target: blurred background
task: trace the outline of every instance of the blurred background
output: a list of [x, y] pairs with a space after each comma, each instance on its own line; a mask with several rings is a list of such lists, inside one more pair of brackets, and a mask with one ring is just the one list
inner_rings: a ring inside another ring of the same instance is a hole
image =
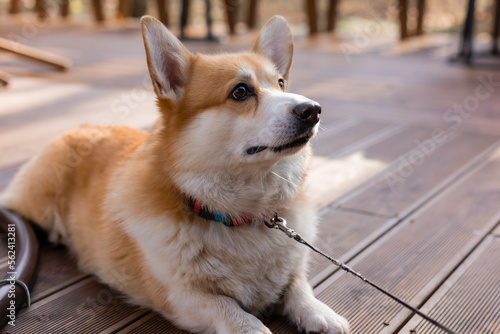
[[[398, 1], [374, 0], [351, 0], [347, 1], [339, 1], [337, 12], [338, 25], [336, 30], [339, 35], [349, 35], [359, 22], [374, 19], [370, 12], [386, 13], [382, 19], [386, 34], [398, 35]], [[428, 32], [451, 33], [459, 31], [464, 19], [467, 7], [467, 0], [437, 0], [425, 2], [426, 10], [424, 21], [424, 30]], [[296, 34], [302, 35], [307, 33], [308, 29], [304, 0], [276, 0], [264, 1], [260, 0], [258, 4], [257, 26], [261, 26], [273, 15], [277, 13], [286, 17], [293, 26]], [[92, 24], [94, 20], [91, 1], [73, 0], [68, 0], [69, 16], [66, 21], [83, 24]], [[477, 30], [478, 34], [489, 33], [494, 17], [494, 1], [477, 0], [475, 16], [477, 23]], [[147, 14], [158, 16], [158, 10], [155, 1], [131, 0], [128, 6], [128, 15], [138, 17]], [[191, 12], [188, 20], [193, 29], [203, 30], [205, 23], [205, 0], [191, 0]], [[212, 8], [211, 12], [217, 31], [221, 34], [227, 33], [225, 0], [212, 1]], [[103, 0], [102, 5], [106, 24], [120, 24], [115, 18], [118, 10], [119, 2], [114, 0]], [[63, 1], [46, 1], [46, 14], [53, 25], [64, 21], [60, 16], [60, 5]], [[169, 11], [169, 21], [174, 27], [179, 24], [182, 5], [181, 0], [165, 1]], [[0, 0], [0, 11], [2, 23], [17, 19], [8, 14], [11, 7], [11, 0]], [[19, 13], [26, 15], [32, 12], [36, 12], [35, 0], [19, 0]], [[320, 23], [326, 25], [326, 16], [329, 0], [317, 0], [317, 11], [326, 15], [319, 19]], [[233, 4], [238, 6], [239, 15], [243, 17], [248, 12], [249, 0], [229, 0]], [[408, 15], [408, 21], [416, 21], [418, 14], [416, 8], [409, 8]], [[245, 25], [241, 24], [237, 28], [240, 33], [245, 30]], [[409, 7], [418, 1], [409, 0]]]
[[[398, 1], [372, 0], [339, 1], [337, 8], [337, 33], [341, 36], [352, 34], [353, 30], [361, 22], [373, 20], [372, 12], [378, 12], [384, 25], [384, 33], [391, 35], [398, 35]], [[467, 7], [467, 0], [439, 0], [435, 1], [427, 1], [425, 5], [424, 30], [430, 33], [451, 33], [458, 32], [463, 23]], [[287, 18], [292, 25], [296, 34], [303, 35], [307, 33], [308, 29], [304, 0], [272, 0], [270, 1], [260, 1], [257, 6], [256, 25], [259, 26], [266, 22], [272, 15], [279, 13]], [[79, 0], [62, 0], [58, 1], [44, 1], [44, 16], [51, 21], [50, 26], [63, 22], [70, 23], [90, 24], [94, 22], [92, 2]], [[480, 0], [476, 2], [475, 18], [477, 22], [477, 31], [480, 37], [487, 38], [484, 34], [489, 33], [494, 17], [494, 1]], [[24, 15], [28, 15], [37, 11], [36, 0], [13, 0], [18, 2], [14, 11], [11, 0], [0, 0], [0, 12], [2, 23], [7, 23], [12, 20], [17, 20], [8, 12], [16, 12]], [[203, 30], [206, 23], [205, 18], [205, 0], [191, 0], [191, 9], [188, 22], [193, 32]], [[126, 16], [137, 17], [147, 14], [158, 16], [158, 9], [155, 1], [131, 0], [126, 7]], [[226, 19], [226, 1], [212, 1], [211, 13], [217, 33], [222, 35], [227, 32]], [[101, 4], [105, 23], [114, 25], [125, 24], [116, 19], [119, 5], [119, 1], [109, 0], [103, 0]], [[173, 0], [164, 2], [168, 9], [168, 19], [172, 26], [179, 26], [182, 5], [181, 0]], [[250, 0], [229, 0], [230, 4], [238, 7], [238, 16], [245, 15], [250, 4]], [[326, 14], [329, 1], [325, 0], [317, 0], [317, 12], [324, 13], [323, 18], [319, 18], [319, 25], [326, 25]], [[418, 1], [409, 1], [408, 19], [410, 23], [417, 21], [418, 11], [411, 6]], [[67, 2], [67, 18], [61, 18], [61, 5]], [[245, 25], [237, 24], [237, 32], [245, 32]]]

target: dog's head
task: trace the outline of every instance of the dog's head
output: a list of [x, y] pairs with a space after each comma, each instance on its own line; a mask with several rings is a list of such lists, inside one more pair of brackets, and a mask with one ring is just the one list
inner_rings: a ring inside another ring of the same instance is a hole
[[234, 54], [196, 55], [189, 52], [173, 34], [154, 18], [145, 16], [141, 21], [149, 71], [163, 117], [163, 137], [170, 142], [165, 149], [171, 156], [163, 160], [176, 164], [173, 169], [201, 173], [236, 170], [246, 173], [260, 172], [271, 169], [278, 161], [295, 156], [302, 161], [309, 154], [303, 149], [317, 131], [321, 109], [319, 104], [302, 96], [286, 92], [293, 51], [293, 39], [286, 20], [276, 15], [263, 28], [251, 52]]

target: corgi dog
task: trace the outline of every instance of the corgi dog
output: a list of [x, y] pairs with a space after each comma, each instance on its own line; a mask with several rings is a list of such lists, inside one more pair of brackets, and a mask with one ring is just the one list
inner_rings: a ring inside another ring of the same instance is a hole
[[159, 118], [148, 132], [126, 127], [84, 126], [61, 135], [22, 167], [1, 197], [0, 205], [18, 212], [46, 230], [51, 241], [64, 243], [76, 257], [79, 267], [129, 297], [131, 302], [157, 311], [180, 328], [194, 332], [239, 334], [248, 333], [272, 333], [259, 318], [272, 304], [302, 331], [318, 333], [349, 334], [348, 322], [314, 297], [306, 276], [308, 252], [305, 247], [265, 224], [277, 211], [304, 239], [313, 241], [317, 218], [307, 199], [305, 180], [311, 155], [310, 139], [317, 133], [321, 108], [319, 104], [305, 97], [287, 92], [289, 72], [292, 63], [293, 39], [286, 20], [279, 16], [273, 17], [263, 28], [251, 51], [246, 53], [205, 55], [190, 53], [169, 30], [153, 17], [145, 16], [141, 21], [148, 66], [160, 113]]

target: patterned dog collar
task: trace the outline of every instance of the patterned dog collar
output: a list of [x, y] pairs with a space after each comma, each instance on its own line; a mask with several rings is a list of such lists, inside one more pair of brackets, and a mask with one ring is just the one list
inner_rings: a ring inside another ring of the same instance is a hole
[[246, 225], [252, 223], [253, 218], [249, 216], [244, 216], [232, 217], [225, 213], [219, 212], [220, 211], [214, 212], [211, 211], [199, 201], [192, 198], [188, 198], [188, 204], [190, 211], [199, 216], [208, 220], [212, 220], [220, 222], [227, 226], [241, 226]]

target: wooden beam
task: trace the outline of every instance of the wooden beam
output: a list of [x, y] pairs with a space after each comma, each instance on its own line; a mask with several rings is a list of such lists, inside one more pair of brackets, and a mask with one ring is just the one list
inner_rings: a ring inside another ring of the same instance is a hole
[[71, 62], [69, 59], [47, 52], [12, 41], [4, 38], [0, 38], [0, 50], [4, 50], [29, 59], [45, 63], [53, 66], [61, 70], [65, 70], [71, 68]]
[[10, 3], [9, 10], [9, 14], [16, 14], [20, 12], [20, 8], [22, 4], [20, 1], [21, 0], [11, 0]]
[[499, 48], [498, 41], [500, 33], [500, 0], [496, 0], [496, 5], [495, 18], [493, 23], [492, 42], [492, 52], [495, 56], [499, 54]]
[[257, 9], [258, 1], [256, 0], [250, 0], [248, 15], [247, 20], [247, 25], [249, 29], [254, 29], [256, 25]]
[[45, 0], [35, 0], [35, 7], [39, 20], [44, 21], [48, 16]]
[[315, 0], [306, 0], [306, 9], [309, 21], [310, 33], [312, 35], [317, 33], [318, 31], [317, 21], [316, 6]]
[[130, 15], [130, 4], [131, 0], [118, 0], [118, 4], [117, 8], [116, 17], [118, 20], [121, 20]]
[[69, 16], [69, 0], [61, 0], [60, 7], [60, 13], [61, 17], [66, 18]]
[[327, 31], [332, 32], [335, 30], [336, 22], [337, 10], [338, 4], [338, 0], [330, 0], [329, 5], [328, 16], [328, 20]]
[[188, 16], [190, 4], [190, 0], [182, 0], [182, 5], [180, 23], [180, 35], [181, 39], [185, 38], [185, 28], [187, 24], [188, 20]]
[[103, 9], [101, 0], [92, 0], [92, 4], [94, 12], [95, 20], [98, 22], [103, 22], [105, 18], [104, 17]]
[[235, 1], [229, 0], [225, 0], [226, 8], [227, 18], [229, 29], [230, 34], [235, 34], [235, 27], [237, 20], [237, 15], [239, 7], [238, 6]]
[[158, 14], [160, 21], [166, 26], [170, 25], [169, 24], [169, 17], [168, 4], [167, 0], [157, 0], [157, 4]]
[[416, 35], [422, 35], [424, 32], [423, 27], [423, 23], [425, 11], [425, 0], [418, 0], [417, 5], [418, 14], [416, 31]]
[[408, 37], [407, 20], [407, 15], [408, 7], [407, 0], [399, 0], [399, 8], [400, 28], [400, 37], [402, 41]]

